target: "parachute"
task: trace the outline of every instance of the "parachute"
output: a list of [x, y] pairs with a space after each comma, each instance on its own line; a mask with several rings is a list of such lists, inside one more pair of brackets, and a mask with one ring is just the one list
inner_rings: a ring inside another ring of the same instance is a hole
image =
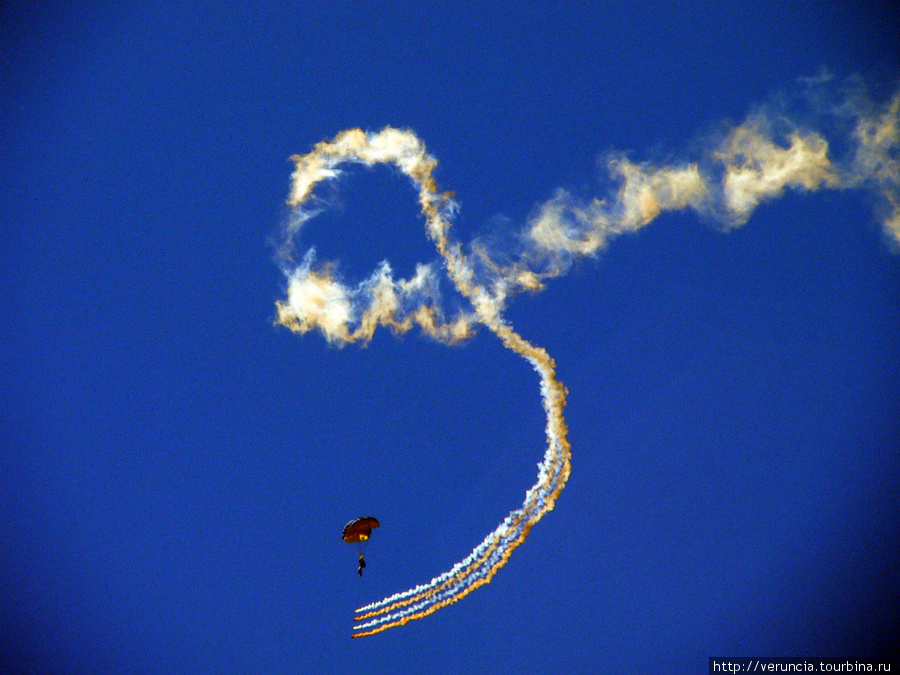
[[343, 540], [348, 543], [360, 543], [368, 540], [371, 536], [372, 530], [380, 526], [380, 522], [375, 517], [360, 517], [352, 520], [345, 525], [342, 536]]

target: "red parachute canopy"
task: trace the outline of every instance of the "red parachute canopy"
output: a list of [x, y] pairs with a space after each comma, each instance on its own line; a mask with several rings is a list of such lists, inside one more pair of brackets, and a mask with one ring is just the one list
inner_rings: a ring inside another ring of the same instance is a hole
[[345, 526], [343, 530], [343, 541], [350, 543], [357, 543], [366, 541], [371, 535], [372, 529], [379, 527], [380, 525], [379, 521], [373, 517], [361, 517], [350, 521]]

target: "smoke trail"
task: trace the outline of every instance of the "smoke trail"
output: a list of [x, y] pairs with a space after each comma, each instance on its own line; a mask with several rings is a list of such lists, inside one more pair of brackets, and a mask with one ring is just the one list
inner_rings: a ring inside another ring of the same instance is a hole
[[[527, 491], [523, 504], [508, 515], [467, 557], [431, 581], [357, 609], [354, 638], [369, 635], [425, 617], [488, 583], [555, 503], [570, 474], [570, 452], [564, 415], [566, 390], [556, 377], [555, 363], [546, 351], [522, 338], [503, 318], [504, 305], [516, 292], [541, 290], [546, 280], [564, 273], [575, 258], [595, 255], [616, 235], [640, 230], [665, 211], [690, 209], [729, 228], [744, 224], [759, 204], [778, 197], [786, 190], [863, 189], [875, 196], [886, 235], [895, 247], [900, 241], [900, 89], [882, 106], [873, 105], [857, 82], [845, 86], [839, 99], [823, 105], [821, 91], [831, 91], [827, 76], [807, 83], [808, 116], [824, 127], [837, 129], [831, 140], [845, 151], [843, 157], [833, 157], [827, 135], [793, 120], [780, 108], [760, 109], [716, 139], [708, 138], [703, 152], [693, 160], [669, 165], [633, 162], [622, 155], [610, 155], [606, 166], [619, 185], [615, 194], [583, 200], [562, 189], [538, 207], [524, 230], [520, 252], [492, 251], [483, 242], [473, 242], [467, 254], [448, 232], [457, 207], [451, 193], [439, 191], [432, 174], [437, 163], [413, 132], [388, 127], [374, 134], [357, 129], [342, 132], [332, 141], [319, 143], [306, 155], [296, 156], [289, 201], [292, 212], [279, 253], [287, 280], [287, 298], [276, 303], [279, 323], [300, 334], [318, 329], [331, 344], [366, 343], [381, 325], [400, 335], [416, 327], [441, 342], [454, 343], [471, 336], [479, 323], [495, 334], [503, 345], [529, 362], [538, 374], [546, 422], [547, 447], [534, 485]], [[298, 262], [294, 255], [294, 239], [305, 223], [323, 208], [313, 192], [318, 185], [341, 178], [341, 166], [349, 164], [393, 164], [413, 182], [426, 223], [426, 232], [441, 256], [441, 266], [420, 264], [410, 279], [395, 279], [389, 263], [382, 263], [369, 278], [353, 286], [339, 280], [334, 265], [317, 263], [312, 248]], [[472, 306], [446, 316], [438, 282], [444, 273]]]
[[[339, 164], [357, 161], [369, 165], [388, 162], [398, 167], [416, 186], [429, 237], [434, 241], [454, 286], [472, 303], [474, 314], [461, 313], [449, 321], [441, 313], [432, 267], [420, 266], [413, 279], [395, 281], [385, 263], [370, 278], [353, 288], [343, 285], [327, 268], [315, 269], [313, 253], [307, 253], [300, 265], [284, 267], [288, 280], [288, 300], [278, 303], [278, 322], [301, 334], [317, 327], [329, 341], [344, 343], [369, 340], [378, 324], [402, 333], [416, 325], [436, 339], [453, 342], [469, 335], [476, 320], [497, 334], [503, 344], [530, 362], [540, 376], [542, 397], [547, 419], [548, 446], [535, 485], [527, 492], [524, 504], [505, 519], [464, 561], [427, 584], [362, 609], [365, 617], [382, 616], [359, 626], [355, 637], [371, 634], [425, 616], [459, 599], [490, 580], [541, 517], [552, 508], [569, 475], [569, 448], [563, 416], [565, 390], [555, 377], [555, 364], [545, 351], [528, 343], [501, 319], [499, 297], [477, 282], [468, 259], [447, 234], [455, 205], [448, 193], [439, 192], [431, 175], [436, 162], [426, 151], [423, 144], [412, 133], [389, 128], [372, 135], [356, 129], [342, 133], [330, 143], [319, 143], [310, 155], [296, 156], [290, 205], [296, 210], [288, 232], [290, 238], [313, 213], [303, 209], [317, 183], [339, 177]], [[291, 238], [282, 249], [284, 259], [291, 259]]]
[[834, 97], [832, 84], [827, 77], [815, 83], [815, 92], [805, 92], [800, 102], [808, 108], [801, 116], [831, 131], [833, 145], [841, 149], [840, 156], [833, 156], [828, 137], [789, 118], [783, 110], [788, 104], [764, 107], [718, 138], [707, 138], [704, 151], [694, 159], [671, 166], [632, 162], [623, 155], [611, 154], [606, 162], [611, 176], [618, 179], [619, 189], [613, 198], [581, 199], [562, 189], [537, 208], [525, 231], [526, 246], [521, 261], [509, 268], [511, 279], [520, 273], [528, 280], [520, 288], [538, 287], [544, 279], [565, 273], [574, 258], [596, 255], [614, 236], [639, 230], [663, 212], [690, 208], [705, 218], [731, 228], [743, 225], [760, 203], [780, 197], [786, 189], [812, 192], [823, 188], [864, 190], [875, 199], [875, 209], [891, 247], [900, 245], [900, 91], [896, 91], [883, 106], [873, 104], [857, 81], [846, 83], [838, 99], [825, 103], [820, 99]]

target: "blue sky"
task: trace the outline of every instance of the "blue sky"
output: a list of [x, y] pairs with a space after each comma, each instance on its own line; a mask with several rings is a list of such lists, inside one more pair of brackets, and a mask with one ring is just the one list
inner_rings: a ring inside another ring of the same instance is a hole
[[[878, 107], [897, 91], [896, 9], [873, 3], [701, 3], [660, 9], [656, 3], [568, 3], [563, 6], [446, 3], [184, 4], [5, 5], [2, 26], [2, 340], [2, 663], [12, 672], [703, 672], [711, 655], [875, 655], [896, 632], [900, 356], [900, 258], [884, 228], [884, 195], [869, 182], [813, 191], [792, 189], [761, 201], [742, 227], [727, 232], [720, 217], [703, 209], [665, 209], [650, 223], [577, 260], [542, 292], [510, 298], [502, 315], [522, 336], [548, 350], [566, 387], [573, 473], [559, 500], [490, 584], [431, 616], [359, 641], [350, 639], [354, 609], [437, 576], [469, 553], [524, 498], [546, 446], [536, 373], [484, 328], [463, 345], [447, 346], [413, 331], [400, 338], [380, 329], [366, 347], [330, 345], [315, 331], [301, 337], [273, 323], [287, 284], [274, 255], [295, 165], [288, 159], [349, 128], [410, 128], [439, 162], [434, 177], [461, 205], [452, 225], [456, 241], [515, 242], [561, 187], [578, 200], [616, 199], [618, 185], [606, 168], [611, 152], [645, 168], [705, 164], [723, 137], [757, 111], [794, 113], [799, 80], [829, 74], [827, 105], [837, 106], [854, 76]], [[385, 257], [402, 278], [439, 257], [426, 236], [410, 182], [393, 169], [355, 167], [330, 188], [331, 209], [306, 225], [300, 239], [357, 284]], [[383, 524], [366, 547], [367, 573], [356, 577], [356, 550], [339, 539], [346, 520], [374, 514]], [[850, 137], [838, 119], [803, 110], [796, 123], [827, 138], [836, 166]]]

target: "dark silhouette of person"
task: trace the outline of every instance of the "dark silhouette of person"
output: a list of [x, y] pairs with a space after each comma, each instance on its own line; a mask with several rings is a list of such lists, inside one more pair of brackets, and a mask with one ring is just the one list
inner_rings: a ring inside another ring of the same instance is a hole
[[365, 562], [363, 554], [360, 554], [359, 558], [358, 571], [359, 576], [361, 577], [363, 573], [363, 570], [366, 566], [366, 562]]

